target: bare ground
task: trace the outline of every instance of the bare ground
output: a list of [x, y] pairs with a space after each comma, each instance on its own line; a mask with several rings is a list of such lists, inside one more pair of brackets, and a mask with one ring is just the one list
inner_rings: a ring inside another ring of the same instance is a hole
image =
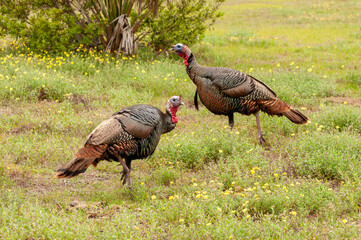
[[331, 97], [325, 98], [326, 102], [330, 102], [334, 104], [346, 104], [354, 106], [361, 107], [361, 98], [343, 97], [333, 97], [335, 96]]

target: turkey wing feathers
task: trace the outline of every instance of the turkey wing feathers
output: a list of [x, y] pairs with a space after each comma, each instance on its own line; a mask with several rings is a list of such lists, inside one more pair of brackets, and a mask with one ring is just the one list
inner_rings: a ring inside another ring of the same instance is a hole
[[233, 98], [245, 96], [251, 93], [254, 89], [254, 84], [251, 78], [247, 75], [239, 71], [233, 69], [220, 67], [210, 67], [212, 74], [208, 74], [207, 78], [208, 77], [214, 86], [215, 86], [225, 94], [228, 96]]
[[248, 75], [244, 73], [233, 69], [220, 67], [212, 67], [212, 74], [209, 74], [208, 77], [216, 87], [222, 91], [223, 93], [229, 97], [235, 98], [239, 97], [243, 97], [250, 94], [255, 90], [262, 92], [265, 97], [269, 98], [273, 98], [277, 97], [276, 93], [272, 89], [262, 82], [252, 76]]
[[112, 143], [114, 139], [117, 139], [117, 136], [125, 132], [124, 131], [124, 130], [121, 123], [115, 118], [114, 117], [110, 117], [99, 124], [90, 134], [85, 144], [99, 145], [104, 144]]
[[131, 117], [124, 116], [120, 116], [116, 118], [122, 123], [124, 128], [127, 132], [135, 137], [140, 139], [144, 139], [147, 138], [154, 129], [155, 127], [154, 125], [150, 125], [142, 123]]
[[245, 81], [237, 86], [227, 89], [223, 89], [222, 92], [228, 96], [234, 98], [245, 96], [253, 92], [253, 91], [255, 87], [254, 83], [251, 78], [247, 77]]
[[253, 77], [248, 75], [248, 76], [252, 78], [255, 84], [259, 86], [256, 86], [257, 89], [260, 90], [266, 95], [270, 97], [275, 98], [277, 97], [277, 94], [269, 87], [264, 83], [257, 79]]
[[88, 144], [98, 145], [106, 143], [113, 143], [120, 140], [128, 140], [136, 138], [143, 139], [147, 138], [158, 124], [161, 120], [161, 111], [154, 107], [149, 105], [137, 105], [130, 107], [126, 108], [114, 114], [109, 118], [105, 120], [96, 127], [89, 136], [86, 142]]

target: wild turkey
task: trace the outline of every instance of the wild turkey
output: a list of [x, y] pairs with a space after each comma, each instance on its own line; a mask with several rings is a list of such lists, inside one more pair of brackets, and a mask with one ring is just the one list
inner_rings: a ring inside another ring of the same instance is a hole
[[102, 160], [112, 161], [113, 160], [119, 162], [123, 166], [123, 170], [121, 178], [123, 185], [128, 181], [129, 188], [131, 188], [131, 180], [130, 176], [131, 166], [131, 161], [135, 159], [142, 159], [152, 155], [158, 144], [162, 134], [172, 131], [175, 127], [178, 120], [176, 114], [179, 106], [183, 104], [181, 97], [173, 96], [168, 101], [166, 107], [166, 113], [161, 112], [158, 108], [148, 105], [136, 105], [125, 108], [115, 113], [110, 117], [102, 122], [91, 132], [86, 141], [84, 147], [79, 150], [71, 161], [61, 168], [57, 170], [57, 178], [70, 178], [84, 172], [92, 163], [95, 167]]
[[206, 107], [210, 111], [215, 114], [228, 116], [229, 120], [229, 125], [232, 131], [234, 123], [234, 113], [238, 112], [242, 114], [248, 115], [255, 114], [259, 138], [262, 147], [265, 141], [262, 135], [259, 117], [259, 111], [262, 110], [270, 115], [285, 116], [294, 123], [299, 124], [307, 124], [308, 118], [298, 111], [289, 106], [287, 103], [279, 99], [275, 93], [265, 84], [253, 77], [244, 73], [233, 69], [221, 67], [207, 67], [199, 65], [190, 49], [185, 45], [180, 43], [171, 46], [171, 50], [175, 51], [179, 56], [183, 58], [186, 66], [186, 70], [190, 78], [197, 87], [194, 100], [196, 107], [198, 111], [197, 93], [201, 101]]

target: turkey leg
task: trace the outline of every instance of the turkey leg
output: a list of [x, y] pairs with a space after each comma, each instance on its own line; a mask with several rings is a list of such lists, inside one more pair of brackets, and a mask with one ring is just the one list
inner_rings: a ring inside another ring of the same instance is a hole
[[[128, 182], [128, 187], [131, 189], [132, 184], [130, 176], [131, 168], [131, 162], [130, 160], [126, 160], [126, 165], [129, 171], [128, 176], [129, 177]], [[127, 177], [127, 173], [124, 167], [123, 166], [123, 171], [121, 177], [120, 181], [121, 180], [123, 180], [123, 185], [125, 182]]]
[[122, 173], [121, 180], [123, 180], [123, 186], [129, 179], [128, 183], [128, 187], [131, 189], [130, 171], [130, 170], [126, 164], [120, 156], [119, 157], [115, 149], [111, 147], [109, 147], [108, 152], [115, 157], [123, 167], [123, 171]]
[[256, 121], [258, 130], [258, 134], [260, 142], [263, 148], [263, 144], [266, 142], [264, 138], [263, 137], [263, 133], [262, 135], [261, 129], [259, 117], [259, 112], [258, 112], [254, 114], [256, 118]]
[[124, 186], [127, 181], [128, 181], [128, 186], [130, 190], [132, 186], [131, 187], [131, 182], [130, 173], [131, 171], [126, 164], [122, 159], [121, 157], [117, 156], [116, 156], [118, 160], [123, 167], [123, 171], [121, 177], [120, 181], [121, 180], [123, 180], [123, 184]]
[[234, 114], [232, 113], [228, 115], [229, 121], [230, 131], [232, 132], [234, 124]]

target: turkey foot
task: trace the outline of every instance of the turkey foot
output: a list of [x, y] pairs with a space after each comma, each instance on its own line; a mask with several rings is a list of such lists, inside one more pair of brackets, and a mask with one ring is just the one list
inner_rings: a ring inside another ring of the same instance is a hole
[[126, 182], [128, 182], [128, 186], [130, 190], [132, 187], [131, 183], [131, 179], [130, 174], [131, 170], [127, 167], [120, 157], [118, 157], [119, 161], [122, 161], [121, 163], [123, 167], [123, 169], [120, 180], [122, 181], [123, 179], [123, 184], [124, 186]]
[[264, 147], [264, 143], [266, 142], [263, 136], [261, 129], [259, 117], [259, 113], [258, 112], [254, 114], [256, 118], [257, 127], [258, 131], [258, 135], [259, 137], [260, 143], [262, 146], [263, 147]]
[[[124, 168], [121, 174], [121, 179], [120, 177], [121, 182], [123, 179], [123, 186], [126, 182], [128, 178], [128, 181], [132, 181], [131, 180], [130, 175], [131, 169], [128, 168], [129, 171], [127, 172]], [[128, 183], [129, 186], [129, 182]]]
[[233, 113], [232, 113], [228, 115], [229, 120], [228, 125], [229, 123], [229, 129], [228, 136], [230, 139], [233, 128], [234, 124], [234, 117]]
[[260, 144], [261, 144], [263, 148], [264, 146], [265, 141], [266, 142], [263, 136], [263, 134], [262, 134], [260, 135], [259, 136]]
[[122, 181], [123, 179], [123, 186], [128, 180], [128, 186], [130, 190], [132, 187], [132, 185], [130, 175], [131, 170], [128, 167], [128, 171], [125, 170], [125, 168], [123, 168], [123, 171], [122, 171], [120, 180]]
[[120, 180], [123, 180], [123, 184], [124, 186], [128, 179], [128, 186], [130, 190], [131, 188], [131, 187], [130, 170], [125, 163], [121, 157], [119, 156], [118, 155], [116, 151], [113, 147], [109, 147], [108, 150], [109, 153], [118, 159], [118, 160], [123, 167], [122, 175]]

